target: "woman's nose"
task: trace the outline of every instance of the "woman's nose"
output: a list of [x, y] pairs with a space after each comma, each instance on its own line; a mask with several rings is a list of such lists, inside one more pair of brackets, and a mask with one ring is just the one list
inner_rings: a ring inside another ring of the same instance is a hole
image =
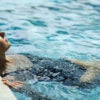
[[5, 35], [5, 32], [0, 32], [0, 35], [3, 39]]

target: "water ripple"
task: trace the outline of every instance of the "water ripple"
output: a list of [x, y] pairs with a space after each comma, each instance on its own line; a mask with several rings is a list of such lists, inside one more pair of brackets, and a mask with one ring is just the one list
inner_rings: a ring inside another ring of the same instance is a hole
[[[24, 53], [22, 52], [31, 53], [35, 55], [36, 55], [54, 58], [65, 57], [81, 59], [87, 60], [96, 59], [100, 59], [100, 0], [0, 0], [0, 31], [5, 31], [8, 38], [12, 44], [12, 48], [9, 51], [9, 53]], [[85, 100], [91, 100], [99, 100], [100, 98], [99, 93], [100, 91], [99, 86], [97, 89], [93, 89], [88, 93], [86, 93], [76, 88], [70, 87], [65, 87], [61, 85], [57, 84], [44, 83], [46, 84], [38, 83], [35, 87], [46, 94], [49, 92], [50, 95], [55, 96], [56, 100]]]
[[[10, 0], [6, 2], [2, 0], [0, 6], [0, 12], [3, 16], [0, 16], [0, 21], [1, 31], [6, 31], [8, 35], [7, 34], [8, 37], [13, 38], [14, 34], [12, 33], [17, 33], [18, 35], [17, 36], [22, 38], [23, 36], [25, 39], [25, 41], [28, 37], [28, 40], [33, 48], [30, 49], [34, 50], [32, 51], [37, 53], [42, 56], [53, 57], [55, 53], [57, 59], [60, 55], [60, 57], [69, 56], [68, 53], [73, 50], [76, 54], [80, 51], [84, 53], [85, 52], [86, 52], [85, 57], [86, 60], [88, 58], [87, 55], [86, 49], [97, 49], [96, 52], [90, 52], [90, 58], [88, 59], [92, 59], [92, 55], [100, 56], [99, 54], [100, 50], [98, 49], [100, 46], [100, 36], [99, 38], [100, 32], [100, 24], [99, 26], [100, 21], [99, 19], [100, 15], [99, 10], [100, 6], [100, 2], [98, 0], [92, 1], [94, 0], [86, 0], [82, 1], [76, 0], [62, 0], [64, 1], [56, 0], [42, 0], [35, 2], [30, 0], [28, 1], [20, 2], [19, 4], [19, 0], [15, 2], [11, 0]], [[38, 50], [34, 51], [35, 46], [33, 42], [34, 42], [36, 41], [38, 45], [42, 45], [40, 49], [42, 53], [37, 52]], [[45, 43], [45, 46], [48, 47], [46, 51], [47, 51], [45, 55], [43, 52], [45, 47], [43, 43]], [[51, 50], [51, 44], [54, 48], [55, 45], [55, 48], [59, 54], [54, 52], [54, 51], [53, 47]], [[81, 53], [76, 57], [82, 56]], [[66, 44], [64, 48], [61, 45]], [[63, 49], [63, 53], [59, 51]], [[8, 34], [9, 32], [13, 34]], [[31, 52], [29, 51], [27, 50], [27, 52]], [[24, 35], [27, 34], [27, 36]], [[74, 54], [73, 57], [75, 57]], [[24, 42], [23, 45], [24, 47]], [[57, 45], [60, 44], [59, 46]], [[17, 51], [20, 52], [22, 51]]]

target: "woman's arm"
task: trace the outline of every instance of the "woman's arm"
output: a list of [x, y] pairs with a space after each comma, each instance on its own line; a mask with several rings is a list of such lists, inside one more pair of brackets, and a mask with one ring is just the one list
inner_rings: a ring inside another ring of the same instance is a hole
[[73, 63], [80, 65], [87, 69], [90, 67], [90, 62], [81, 60], [73, 59], [67, 59]]

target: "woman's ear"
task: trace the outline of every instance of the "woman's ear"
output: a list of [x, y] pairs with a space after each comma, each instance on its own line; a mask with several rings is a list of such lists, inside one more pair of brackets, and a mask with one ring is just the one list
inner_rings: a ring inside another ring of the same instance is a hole
[[[2, 39], [0, 39], [0, 54], [1, 54], [5, 53], [8, 49], [8, 45], [6, 45], [5, 41]], [[0, 36], [0, 38], [1, 38], [1, 37]]]
[[0, 42], [0, 55], [4, 53], [5, 53], [5, 51], [4, 47]]
[[0, 32], [0, 35], [3, 39], [5, 35], [5, 32]]

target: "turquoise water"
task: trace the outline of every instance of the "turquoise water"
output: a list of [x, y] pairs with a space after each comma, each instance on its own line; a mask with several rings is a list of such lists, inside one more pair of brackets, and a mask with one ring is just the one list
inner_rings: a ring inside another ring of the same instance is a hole
[[[8, 52], [9, 54], [14, 53], [28, 53], [32, 54], [46, 57], [55, 58], [63, 57], [80, 59], [87, 60], [100, 59], [100, 6], [100, 1], [98, 0], [0, 0], [0, 31], [4, 31], [7, 33], [6, 35], [11, 43], [12, 43], [12, 46]], [[54, 97], [55, 100], [100, 100], [100, 87], [98, 87], [91, 89], [81, 90], [76, 87], [69, 87], [58, 83], [38, 82], [39, 83], [33, 85], [33, 88], [36, 89], [45, 94], [48, 94]], [[31, 100], [28, 98], [24, 100]]]

